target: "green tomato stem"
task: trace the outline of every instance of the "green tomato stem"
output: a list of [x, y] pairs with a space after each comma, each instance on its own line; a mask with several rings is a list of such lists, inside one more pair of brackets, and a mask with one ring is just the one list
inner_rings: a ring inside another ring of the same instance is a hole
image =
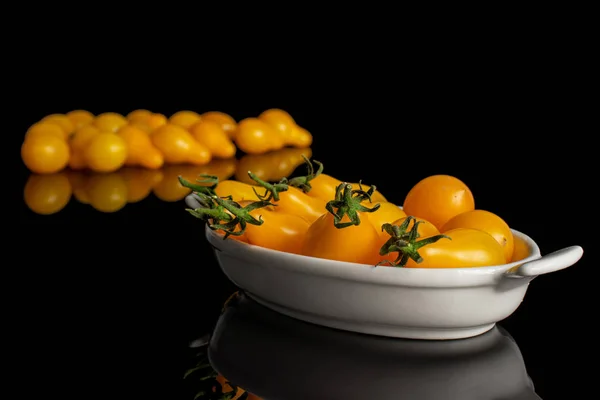
[[[365, 192], [360, 184], [361, 189], [357, 190], [353, 190], [352, 185], [348, 183], [341, 183], [336, 189], [335, 199], [330, 201], [326, 204], [326, 209], [334, 216], [334, 226], [339, 229], [351, 226], [360, 225], [360, 221], [359, 212], [375, 212], [380, 208], [380, 204], [376, 204], [371, 208], [367, 208], [361, 204], [365, 199], [371, 201], [371, 196], [377, 188], [371, 185], [369, 191]], [[348, 216], [349, 222], [341, 222], [344, 216]]]
[[[398, 257], [393, 261], [386, 260], [377, 264], [382, 265], [386, 264], [398, 267], [404, 267], [410, 258], [417, 263], [421, 263], [423, 259], [418, 250], [427, 245], [434, 243], [443, 238], [451, 240], [451, 238], [442, 234], [433, 236], [419, 240], [418, 225], [424, 221], [418, 221], [412, 216], [408, 216], [401, 225], [394, 225], [387, 223], [382, 225], [382, 230], [389, 234], [390, 238], [386, 242], [378, 251], [381, 256], [396, 252], [398, 253]], [[413, 226], [408, 232], [407, 230], [411, 221], [415, 221]]]
[[[313, 159], [312, 163], [306, 156], [302, 155], [304, 160], [307, 165], [308, 173], [306, 176], [301, 176], [292, 178], [287, 181], [288, 186], [289, 185], [303, 190], [303, 192], [308, 193], [312, 188], [310, 181], [320, 175], [323, 171], [324, 167], [322, 163]], [[315, 173], [313, 162], [319, 166]]]
[[278, 183], [272, 184], [265, 181], [260, 178], [250, 171], [248, 171], [249, 177], [253, 180], [260, 186], [264, 187], [266, 192], [262, 195], [258, 193], [254, 187], [252, 188], [254, 192], [259, 199], [263, 201], [269, 201], [272, 199], [275, 201], [279, 201], [279, 193], [283, 192], [288, 190], [288, 184], [283, 180]]

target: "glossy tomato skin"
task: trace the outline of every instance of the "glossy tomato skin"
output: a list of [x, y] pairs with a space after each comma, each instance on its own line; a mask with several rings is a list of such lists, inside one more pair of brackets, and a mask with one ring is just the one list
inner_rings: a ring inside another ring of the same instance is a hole
[[530, 256], [530, 250], [528, 244], [524, 240], [519, 237], [515, 235], [513, 238], [514, 243], [513, 252], [510, 259], [510, 262], [514, 262], [522, 260]]
[[187, 110], [182, 110], [177, 112], [176, 112], [168, 118], [168, 123], [179, 126], [183, 127], [184, 129], [188, 129], [194, 124], [202, 119], [199, 114], [193, 111]]
[[235, 141], [238, 148], [248, 154], [262, 154], [274, 150], [280, 149], [284, 147], [283, 139], [278, 131], [272, 126], [257, 118], [247, 118], [242, 120], [238, 123], [235, 135]]
[[54, 123], [50, 122], [37, 122], [30, 127], [27, 131], [25, 135], [25, 140], [34, 137], [49, 135], [54, 136], [62, 140], [66, 140], [67, 136], [62, 128], [58, 125]]
[[298, 188], [292, 187], [288, 187], [287, 191], [279, 193], [280, 201], [274, 202], [276, 211], [299, 216], [311, 224], [313, 222], [327, 212], [325, 208], [326, 202], [319, 198], [311, 197]]
[[433, 224], [439, 229], [449, 220], [453, 217], [461, 213], [468, 211], [472, 211], [475, 207], [475, 202], [472, 192], [466, 184], [453, 176], [445, 175], [432, 175], [418, 182], [408, 193], [404, 201], [403, 208], [407, 215], [411, 215], [419, 218], [424, 218]]
[[127, 158], [127, 145], [124, 139], [115, 133], [109, 132], [103, 132], [93, 136], [89, 141], [83, 152], [83, 156], [88, 167], [96, 172], [114, 172], [123, 166]]
[[312, 187], [308, 194], [310, 196], [319, 198], [327, 202], [335, 199], [336, 187], [342, 183], [341, 181], [329, 175], [322, 173], [310, 181]]
[[101, 114], [100, 114], [94, 119], [93, 123], [100, 131], [105, 132], [116, 132], [123, 126], [127, 125], [128, 121], [123, 115], [117, 113], [111, 112], [106, 112]]
[[291, 144], [289, 139], [292, 135], [292, 131], [296, 125], [295, 121], [290, 114], [283, 110], [274, 108], [263, 111], [257, 118], [261, 120], [270, 125], [277, 130], [283, 139], [285, 144]]
[[[301, 254], [308, 256], [326, 259], [356, 263], [374, 265], [379, 262], [378, 247], [379, 236], [369, 219], [368, 214], [362, 213], [358, 213], [361, 220], [361, 224], [338, 229], [334, 225], [334, 219], [332, 214], [327, 212], [312, 223], [306, 235], [306, 240]], [[342, 218], [342, 222], [346, 221]]]
[[264, 222], [260, 226], [248, 224], [246, 228], [246, 235], [249, 243], [259, 246], [289, 253], [300, 254], [305, 241], [306, 234], [310, 226], [308, 222], [302, 218], [295, 215], [272, 211], [266, 208], [262, 208], [251, 211], [251, 215], [258, 219], [261, 215]]
[[379, 234], [381, 236], [385, 236], [390, 237], [386, 233], [382, 231], [382, 226], [386, 223], [392, 223], [402, 218], [406, 217], [406, 213], [396, 205], [392, 203], [388, 202], [374, 202], [370, 204], [364, 202], [361, 204], [367, 207], [367, 208], [371, 208], [377, 204], [379, 204], [379, 209], [369, 214], [369, 219], [372, 224]]
[[223, 128], [216, 122], [202, 119], [192, 125], [188, 128], [193, 137], [200, 143], [206, 146], [215, 158], [230, 158], [235, 156], [236, 148], [233, 142]]
[[67, 118], [71, 121], [74, 129], [75, 130], [92, 123], [95, 117], [92, 113], [86, 110], [72, 110], [66, 114]]
[[313, 143], [313, 139], [312, 135], [309, 131], [302, 127], [295, 125], [292, 129], [287, 139], [287, 144], [298, 148], [302, 148], [309, 147]]
[[70, 154], [69, 146], [65, 140], [52, 135], [41, 135], [36, 137], [30, 137], [23, 142], [21, 149], [21, 156], [24, 163], [29, 170], [35, 173], [42, 174], [49, 174], [58, 172], [62, 170], [68, 165]]
[[181, 164], [190, 163], [196, 165], [206, 165], [211, 161], [212, 155], [210, 151], [207, 147], [195, 140], [193, 136], [183, 127], [169, 123], [161, 126], [152, 132], [151, 137], [153, 145], [163, 154], [165, 163], [174, 164]]
[[231, 196], [233, 200], [238, 202], [246, 200], [257, 201], [259, 200], [252, 188], [254, 188], [261, 196], [265, 191], [265, 189], [259, 186], [255, 186], [245, 183], [233, 180], [225, 180], [220, 182], [215, 189], [215, 193], [220, 197], [224, 197]]
[[420, 264], [410, 259], [405, 267], [409, 268], [466, 268], [501, 265], [506, 263], [503, 249], [494, 237], [483, 231], [475, 229], [463, 228], [458, 228], [444, 232], [444, 235], [448, 236], [452, 239], [442, 238], [436, 242], [426, 245], [419, 250], [419, 252], [423, 260]]
[[442, 233], [449, 230], [459, 228], [469, 228], [478, 229], [486, 232], [495, 238], [504, 250], [505, 258], [506, 262], [510, 262], [513, 253], [514, 245], [514, 241], [512, 231], [506, 222], [501, 217], [491, 212], [478, 209], [462, 213], [454, 217], [444, 224], [441, 230]]
[[229, 115], [225, 113], [217, 111], [209, 111], [200, 115], [203, 120], [208, 120], [212, 121], [217, 122], [228, 135], [232, 139], [234, 139], [235, 132], [237, 128], [237, 123], [235, 119]]
[[70, 136], [74, 132], [75, 127], [67, 115], [61, 114], [52, 114], [45, 117], [40, 121], [45, 122], [53, 123], [61, 127], [66, 137]]

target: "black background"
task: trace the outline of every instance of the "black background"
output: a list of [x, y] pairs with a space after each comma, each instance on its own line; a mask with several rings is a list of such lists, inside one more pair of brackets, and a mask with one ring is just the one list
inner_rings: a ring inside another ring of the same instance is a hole
[[[574, 398], [591, 387], [591, 371], [581, 363], [598, 348], [592, 323], [597, 315], [594, 283], [593, 243], [586, 232], [597, 218], [593, 206], [596, 177], [593, 172], [595, 150], [587, 135], [598, 133], [587, 125], [593, 109], [585, 99], [588, 92], [585, 55], [579, 58], [563, 45], [560, 55], [538, 50], [503, 56], [477, 45], [405, 54], [401, 48], [375, 43], [369, 46], [301, 55], [292, 48], [257, 45], [247, 52], [234, 45], [210, 52], [210, 42], [180, 47], [162, 41], [139, 49], [137, 41], [115, 42], [117, 37], [90, 42], [88, 51], [57, 68], [57, 44], [75, 46], [69, 35], [47, 41], [42, 37], [31, 46], [17, 75], [20, 88], [11, 105], [17, 111], [10, 154], [16, 155], [26, 128], [47, 114], [79, 109], [125, 113], [141, 107], [169, 115], [179, 110], [225, 111], [239, 120], [272, 107], [283, 108], [314, 135], [313, 158], [324, 162], [326, 173], [344, 179], [375, 184], [391, 201], [401, 203], [406, 192], [419, 180], [437, 172], [456, 176], [469, 185], [475, 196], [477, 207], [499, 213], [510, 225], [534, 238], [544, 254], [577, 243], [586, 251], [580, 263], [566, 270], [540, 277], [533, 281], [520, 308], [502, 324], [516, 339], [539, 395], [544, 399]], [[202, 225], [184, 211], [183, 201], [168, 203], [151, 196], [114, 214], [100, 213], [73, 200], [59, 213], [45, 217], [29, 211], [21, 197], [29, 173], [17, 159], [7, 175], [15, 178], [20, 223], [18, 233], [19, 260], [9, 262], [22, 273], [26, 289], [18, 293], [14, 314], [29, 346], [50, 365], [28, 388], [60, 391], [63, 395], [94, 392], [119, 397], [145, 398], [164, 392], [175, 398], [186, 363], [188, 341], [211, 330], [224, 300], [235, 290], [221, 273], [203, 237]]]

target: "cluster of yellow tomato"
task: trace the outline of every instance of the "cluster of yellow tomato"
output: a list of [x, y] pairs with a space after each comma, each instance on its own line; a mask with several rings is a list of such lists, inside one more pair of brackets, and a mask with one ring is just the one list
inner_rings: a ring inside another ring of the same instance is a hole
[[214, 159], [208, 164], [199, 166], [184, 164], [176, 164], [166, 165], [159, 169], [150, 169], [135, 167], [125, 167], [111, 173], [97, 173], [89, 171], [67, 169], [53, 174], [30, 174], [24, 188], [24, 200], [29, 209], [40, 215], [51, 215], [63, 210], [72, 198], [83, 204], [88, 204], [97, 211], [108, 213], [119, 211], [129, 203], [136, 203], [148, 197], [151, 193], [161, 201], [170, 202], [180, 201], [190, 193], [190, 189], [182, 186], [177, 178], [180, 176], [193, 181], [201, 174], [213, 175], [223, 180], [233, 177], [245, 182], [252, 182], [247, 175], [248, 170], [255, 171], [260, 178], [267, 180], [279, 180], [292, 174], [297, 167], [304, 163], [304, 157], [311, 157], [313, 151], [309, 148], [285, 148], [280, 150], [258, 155], [245, 154], [240, 158]]
[[261, 154], [286, 147], [304, 148], [312, 145], [312, 135], [305, 129], [297, 125], [289, 113], [280, 109], [270, 109], [263, 112], [257, 117], [246, 118], [238, 122], [227, 113], [212, 111], [201, 114], [186, 110], [176, 112], [168, 118], [164, 115], [146, 110], [134, 110], [126, 116], [112, 112], [103, 113], [96, 116], [86, 110], [76, 110], [63, 114], [51, 114], [30, 127], [26, 133], [21, 149], [22, 160], [31, 172], [41, 174], [55, 173], [68, 167], [73, 170], [88, 169], [92, 171], [106, 173], [116, 171], [124, 166], [141, 167], [151, 169], [161, 168], [165, 164], [182, 164], [205, 165], [215, 158], [224, 159], [234, 157], [238, 148], [247, 154]]
[[[522, 259], [530, 252], [525, 242], [513, 234], [507, 223], [499, 216], [491, 212], [475, 208], [474, 197], [469, 187], [456, 177], [445, 175], [432, 175], [418, 182], [406, 195], [402, 205], [389, 201], [374, 188], [356, 183], [348, 184], [328, 175], [321, 173], [308, 180], [309, 186], [305, 185], [306, 179], [300, 179], [298, 187], [282, 184], [273, 186], [256, 181], [253, 185], [229, 180], [219, 182], [210, 196], [204, 195], [202, 188], [195, 188], [200, 195], [217, 203], [208, 207], [217, 209], [227, 195], [242, 208], [260, 201], [264, 204], [251, 210], [244, 230], [239, 224], [233, 231], [225, 226], [233, 219], [222, 213], [221, 220], [205, 218], [217, 231], [229, 238], [276, 250], [320, 258], [374, 265], [382, 264], [424, 268], [454, 268], [499, 265]], [[189, 212], [200, 218], [207, 215], [206, 210], [199, 209]]]

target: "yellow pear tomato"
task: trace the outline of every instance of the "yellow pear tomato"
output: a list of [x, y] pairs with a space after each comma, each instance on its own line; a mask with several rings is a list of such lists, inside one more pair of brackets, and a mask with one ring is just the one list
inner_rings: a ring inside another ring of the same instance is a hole
[[504, 250], [505, 258], [506, 262], [510, 262], [513, 254], [514, 242], [512, 231], [506, 222], [499, 216], [491, 212], [484, 210], [476, 209], [459, 214], [450, 219], [440, 230], [443, 233], [449, 230], [459, 228], [469, 228], [478, 229], [486, 232], [495, 238]]

